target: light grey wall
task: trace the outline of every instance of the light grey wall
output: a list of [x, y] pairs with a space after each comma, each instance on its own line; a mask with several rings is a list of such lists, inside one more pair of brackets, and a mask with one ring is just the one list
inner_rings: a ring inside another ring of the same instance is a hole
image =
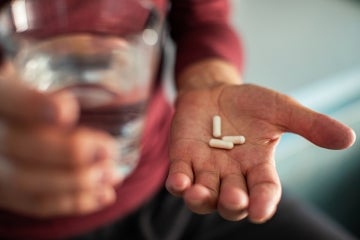
[[[321, 112], [325, 113], [351, 126], [360, 137], [360, 1], [342, 0], [231, 0], [233, 5], [233, 12], [232, 19], [244, 43], [246, 61], [244, 76], [245, 81], [269, 87], [291, 95], [303, 104]], [[284, 187], [301, 197], [317, 205], [341, 224], [360, 236], [358, 228], [359, 202], [359, 195], [358, 186], [360, 182], [358, 173], [360, 166], [360, 141], [358, 140], [352, 148], [341, 151], [334, 151], [317, 147], [300, 137], [292, 134], [285, 134], [282, 139], [277, 149], [276, 156], [278, 171]]]
[[305, 0], [301, 1], [289, 0], [231, 0], [233, 7], [233, 21], [242, 38], [246, 52], [245, 81], [257, 83], [274, 88], [281, 91], [288, 92], [319, 79], [327, 78], [348, 70], [360, 67], [360, 1], [340, 0]]

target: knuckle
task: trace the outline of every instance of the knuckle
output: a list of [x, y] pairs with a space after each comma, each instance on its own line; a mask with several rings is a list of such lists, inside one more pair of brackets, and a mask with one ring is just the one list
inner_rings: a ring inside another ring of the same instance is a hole
[[88, 189], [93, 188], [95, 184], [97, 184], [95, 177], [91, 176], [93, 175], [91, 171], [90, 170], [87, 170], [83, 171], [74, 171], [71, 177], [72, 180], [71, 183], [75, 189]]
[[94, 151], [94, 139], [90, 131], [83, 128], [79, 128], [78, 130], [71, 135], [67, 142], [67, 149], [69, 158], [73, 160], [71, 161], [75, 167], [83, 164], [92, 160], [91, 158]]
[[49, 217], [53, 215], [55, 211], [55, 202], [51, 200], [47, 196], [39, 194], [32, 194], [28, 196], [28, 209], [30, 209], [31, 214], [35, 215], [37, 217], [41, 218], [45, 218]]
[[95, 195], [88, 192], [85, 193], [80, 193], [75, 195], [72, 200], [72, 211], [76, 213], [82, 214], [87, 213], [96, 209], [98, 206]]
[[36, 213], [38, 217], [44, 218], [56, 216], [62, 216], [79, 212], [77, 208], [77, 202], [79, 202], [79, 199], [74, 194], [70, 196], [66, 195], [61, 195], [54, 197], [48, 196], [44, 197], [40, 196], [38, 196], [33, 200], [36, 202], [34, 205], [37, 209]]
[[116, 142], [110, 137], [106, 134], [99, 131], [84, 127], [79, 127], [70, 137], [67, 141], [67, 146], [70, 158], [73, 159], [73, 165], [83, 165], [87, 163], [94, 162], [99, 159], [109, 158], [115, 155], [114, 149], [116, 149]]

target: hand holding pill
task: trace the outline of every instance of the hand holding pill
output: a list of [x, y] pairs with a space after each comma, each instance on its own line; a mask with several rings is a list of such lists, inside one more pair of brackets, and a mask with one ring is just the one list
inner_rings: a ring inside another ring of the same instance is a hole
[[[245, 142], [245, 137], [241, 135], [233, 136], [222, 136], [221, 131], [221, 118], [218, 114], [213, 117], [213, 137], [215, 137], [215, 138], [211, 138], [209, 142], [209, 146], [211, 147], [223, 149], [231, 149], [237, 144], [244, 144]], [[216, 139], [216, 138], [220, 138], [221, 136], [221, 139]]]
[[268, 89], [250, 84], [236, 85], [220, 85], [207, 90], [201, 89], [183, 92], [177, 100], [177, 106], [171, 133], [170, 157], [171, 163], [167, 183], [168, 190], [175, 195], [183, 197], [187, 205], [192, 211], [202, 214], [218, 211], [226, 220], [238, 220], [247, 216], [254, 222], [263, 222], [267, 220], [275, 213], [281, 194], [281, 184], [275, 165], [274, 153], [283, 133], [290, 132], [301, 135], [308, 140], [321, 147], [332, 149], [343, 149], [352, 145], [355, 139], [355, 134], [351, 129], [339, 122], [329, 117], [311, 110], [303, 106], [290, 97]]

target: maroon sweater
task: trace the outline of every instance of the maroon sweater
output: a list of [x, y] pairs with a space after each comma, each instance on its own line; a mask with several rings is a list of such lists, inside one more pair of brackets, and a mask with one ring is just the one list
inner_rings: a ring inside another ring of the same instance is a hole
[[[0, 240], [3, 236], [19, 239], [46, 239], [63, 238], [83, 233], [111, 222], [124, 216], [135, 210], [156, 193], [163, 185], [168, 170], [168, 133], [173, 109], [167, 101], [159, 84], [154, 92], [149, 109], [143, 140], [144, 146], [139, 166], [125, 181], [122, 185], [117, 188], [117, 201], [112, 205], [95, 213], [79, 216], [71, 216], [46, 219], [40, 219], [13, 213], [0, 208]], [[227, 0], [173, 0], [169, 2], [165, 0], [152, 0], [168, 17], [171, 35], [177, 46], [175, 75], [179, 74], [185, 67], [194, 62], [207, 58], [220, 58], [231, 62], [240, 70], [242, 63], [242, 53], [236, 33], [229, 24], [229, 4]], [[87, 1], [76, 1], [81, 4]]]

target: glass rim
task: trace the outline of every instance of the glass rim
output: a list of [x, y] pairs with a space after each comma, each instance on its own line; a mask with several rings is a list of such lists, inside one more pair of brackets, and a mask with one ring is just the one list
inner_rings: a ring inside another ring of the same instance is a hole
[[[154, 3], [148, 0], [88, 0], [84, 1], [74, 0], [14, 0], [9, 2], [4, 8], [0, 9], [0, 52], [10, 57], [16, 55], [19, 44], [23, 41], [34, 41], [62, 36], [78, 34], [89, 34], [116, 37], [120, 37], [128, 40], [139, 37], [149, 46], [155, 45], [159, 42], [163, 24], [163, 17], [161, 13]], [[117, 16], [116, 6], [114, 7], [112, 3], [117, 3], [119, 7], [126, 5], [135, 8], [141, 12], [137, 16], [131, 11], [122, 11]], [[65, 6], [60, 3], [71, 4], [77, 4], [82, 5], [75, 9], [71, 8], [65, 9], [65, 17], [61, 18], [61, 13], [64, 17], [64, 10], [58, 6]], [[14, 8], [18, 8], [20, 19], [17, 28], [13, 18]], [[49, 6], [54, 8], [60, 15], [56, 16], [49, 16], [49, 12], [43, 11]], [[87, 8], [80, 8], [84, 4], [91, 9], [88, 13], [79, 18], [78, 12], [86, 12]], [[39, 13], [39, 10], [46, 15], [35, 18], [27, 17], [32, 13]], [[99, 11], [99, 6], [104, 7], [104, 11]], [[20, 13], [26, 11], [26, 15]], [[72, 13], [67, 17], [66, 13]], [[16, 6], [16, 3], [21, 4]]]
[[19, 34], [45, 30], [56, 32], [90, 32], [103, 34], [124, 35], [136, 34], [141, 32], [142, 30], [150, 28], [157, 31], [163, 20], [159, 10], [154, 3], [148, 0], [88, 0], [84, 1], [74, 0], [13, 0], [7, 2], [0, 10], [0, 34], [12, 34], [17, 33]]

